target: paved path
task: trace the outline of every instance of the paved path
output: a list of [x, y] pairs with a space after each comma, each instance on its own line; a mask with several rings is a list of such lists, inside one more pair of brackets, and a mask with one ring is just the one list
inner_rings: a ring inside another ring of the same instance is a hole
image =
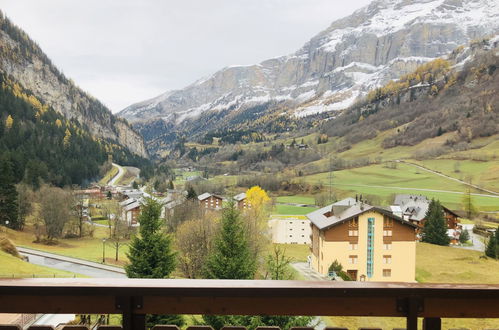
[[312, 281], [323, 280], [329, 280], [324, 276], [312, 269], [308, 266], [308, 263], [304, 262], [297, 262], [295, 263], [291, 263], [291, 266], [295, 269], [304, 277], [308, 280], [314, 280]]
[[397, 162], [403, 163], [412, 166], [416, 167], [420, 169], [431, 173], [448, 179], [454, 181], [458, 182], [462, 184], [466, 185], [493, 195], [499, 195], [499, 192], [494, 191], [487, 189], [484, 188], [474, 184], [469, 183], [464, 181], [450, 176], [436, 171], [423, 166], [418, 164], [406, 161], [401, 160], [397, 160]]
[[28, 256], [30, 264], [31, 263], [68, 271], [92, 277], [101, 278], [126, 278], [125, 271], [121, 268], [89, 261], [60, 255], [21, 247], [17, 247], [18, 251], [23, 255]]
[[484, 252], [485, 248], [484, 239], [483, 237], [470, 231], [469, 230], [470, 240], [473, 244], [472, 246], [466, 246], [452, 245], [452, 247], [464, 249], [477, 251], [482, 252]]
[[109, 181], [107, 185], [110, 186], [115, 186], [117, 181], [124, 175], [125, 171], [125, 169], [121, 166], [117, 164], [113, 163], [111, 164], [118, 169], [118, 173]]

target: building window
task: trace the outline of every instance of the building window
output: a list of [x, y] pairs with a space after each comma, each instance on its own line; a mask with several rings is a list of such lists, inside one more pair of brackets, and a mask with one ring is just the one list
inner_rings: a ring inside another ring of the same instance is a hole
[[383, 269], [383, 277], [391, 277], [391, 269]]
[[358, 230], [349, 230], [349, 236], [354, 237], [358, 236]]
[[388, 236], [391, 237], [392, 235], [392, 230], [384, 230], [383, 233], [384, 236]]
[[350, 246], [350, 250], [357, 250], [358, 248], [358, 244], [354, 243], [350, 243], [349, 246]]
[[352, 264], [357, 264], [358, 259], [357, 255], [350, 255], [349, 258], [349, 262]]
[[383, 258], [383, 263], [386, 264], [391, 264], [392, 259], [391, 255], [384, 255]]
[[358, 218], [356, 217], [350, 220], [349, 221], [349, 227], [352, 228], [357, 228], [358, 226]]
[[384, 225], [385, 229], [386, 227], [390, 228], [393, 227], [393, 219], [392, 219], [388, 217], [384, 217]]
[[392, 248], [392, 244], [384, 244], [384, 250], [391, 250]]

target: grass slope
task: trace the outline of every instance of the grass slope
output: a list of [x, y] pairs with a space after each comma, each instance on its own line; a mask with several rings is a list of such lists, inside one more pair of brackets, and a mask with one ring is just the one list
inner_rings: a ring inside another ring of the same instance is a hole
[[118, 174], [118, 168], [114, 166], [111, 167], [111, 168], [99, 182], [100, 185], [106, 185], [112, 178]]
[[[94, 233], [93, 237], [86, 237], [79, 239], [59, 239], [57, 245], [48, 245], [37, 243], [33, 243], [34, 235], [32, 227], [27, 226], [23, 232], [19, 232], [11, 230], [8, 231], [7, 237], [16, 245], [24, 247], [31, 248], [47, 252], [98, 262], [102, 262], [103, 245], [102, 238], [109, 238], [109, 228], [95, 227]], [[115, 250], [111, 244], [106, 243], [106, 263], [122, 266], [127, 260], [126, 253], [128, 250], [128, 246], [124, 246], [119, 249], [119, 261], [115, 263]]]
[[16, 277], [14, 278], [25, 277], [74, 277], [72, 276], [83, 277], [77, 274], [65, 271], [54, 269], [47, 267], [35, 265], [22, 260], [4, 252], [0, 250], [0, 278], [9, 277], [9, 278]]
[[[412, 193], [425, 195], [429, 197], [438, 199], [449, 208], [456, 209], [461, 209], [462, 193], [468, 190], [467, 186], [463, 184], [429, 172], [422, 170], [410, 165], [398, 163], [396, 168], [389, 168], [381, 164], [372, 165], [358, 168], [343, 170], [334, 172], [333, 177], [333, 186], [338, 189], [348, 192], [352, 194], [358, 193], [376, 195], [385, 200], [385, 204], [389, 204], [392, 200], [388, 200], [392, 194], [403, 193]], [[480, 210], [487, 211], [493, 211], [499, 209], [499, 198], [480, 196], [474, 196], [473, 198], [476, 205]], [[327, 186], [329, 173], [321, 173], [307, 176], [300, 178], [307, 182], [312, 183], [321, 183]], [[423, 189], [452, 191], [450, 192], [437, 192], [425, 191]], [[484, 193], [473, 189], [472, 189], [472, 193]]]

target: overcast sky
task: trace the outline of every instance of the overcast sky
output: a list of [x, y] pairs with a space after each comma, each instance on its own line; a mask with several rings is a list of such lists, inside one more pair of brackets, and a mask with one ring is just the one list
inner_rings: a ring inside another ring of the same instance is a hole
[[292, 53], [303, 45], [306, 41], [338, 19], [369, 3], [370, 0], [147, 0], [88, 0], [80, 1], [58, 0], [0, 0], [0, 7], [5, 14], [32, 37], [50, 57], [55, 65], [82, 88], [98, 98], [115, 112], [129, 105], [158, 95], [168, 90], [181, 88], [228, 65], [257, 63], [266, 59]]

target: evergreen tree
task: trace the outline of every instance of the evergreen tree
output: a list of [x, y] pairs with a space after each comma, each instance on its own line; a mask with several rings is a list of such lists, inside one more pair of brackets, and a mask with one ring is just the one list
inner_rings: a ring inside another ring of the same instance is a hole
[[[246, 232], [238, 211], [233, 200], [223, 210], [221, 222], [221, 229], [215, 240], [213, 250], [207, 260], [205, 272], [206, 278], [215, 279], [253, 279], [256, 271], [256, 263], [250, 249]], [[225, 326], [234, 325], [249, 325], [252, 321], [252, 317], [248, 316], [227, 316], [203, 315], [204, 322], [216, 329], [220, 329]]]
[[470, 236], [468, 231], [469, 230], [465, 229], [461, 232], [459, 239], [460, 243], [465, 243], [470, 240]]
[[485, 252], [485, 255], [491, 258], [497, 258], [497, 243], [495, 235], [491, 235], [488, 242]]
[[0, 158], [0, 225], [5, 225], [13, 229], [22, 229], [22, 225], [19, 223], [18, 212], [18, 201], [17, 203], [18, 194], [14, 182], [12, 167], [11, 161], [5, 157]]
[[232, 200], [223, 210], [221, 222], [221, 230], [215, 241], [213, 251], [208, 258], [205, 272], [206, 278], [217, 279], [253, 279], [256, 271], [256, 262], [251, 253], [250, 247], [245, 229], [239, 212]]
[[495, 234], [491, 235], [485, 251], [486, 256], [493, 258], [499, 259], [499, 227], [495, 230]]
[[499, 225], [495, 232], [496, 249], [496, 259], [499, 259]]
[[425, 221], [423, 229], [422, 238], [423, 242], [427, 242], [433, 244], [446, 246], [450, 244], [450, 240], [447, 234], [447, 224], [444, 218], [444, 214], [443, 209], [439, 201], [432, 199], [425, 217], [426, 221]]
[[[140, 215], [138, 219], [140, 224], [139, 231], [140, 235], [133, 238], [127, 255], [130, 262], [125, 268], [126, 273], [129, 278], [167, 278], [175, 268], [176, 264], [176, 255], [172, 248], [172, 241], [171, 237], [163, 232], [162, 227], [162, 222], [160, 218], [162, 205], [153, 199], [148, 198], [142, 206]], [[146, 320], [148, 326], [156, 324], [174, 324], [180, 326], [184, 324], [183, 317], [176, 315], [147, 315]]]
[[197, 194], [195, 190], [192, 186], [189, 186], [187, 189], [187, 199], [192, 200], [196, 200], [197, 198]]

